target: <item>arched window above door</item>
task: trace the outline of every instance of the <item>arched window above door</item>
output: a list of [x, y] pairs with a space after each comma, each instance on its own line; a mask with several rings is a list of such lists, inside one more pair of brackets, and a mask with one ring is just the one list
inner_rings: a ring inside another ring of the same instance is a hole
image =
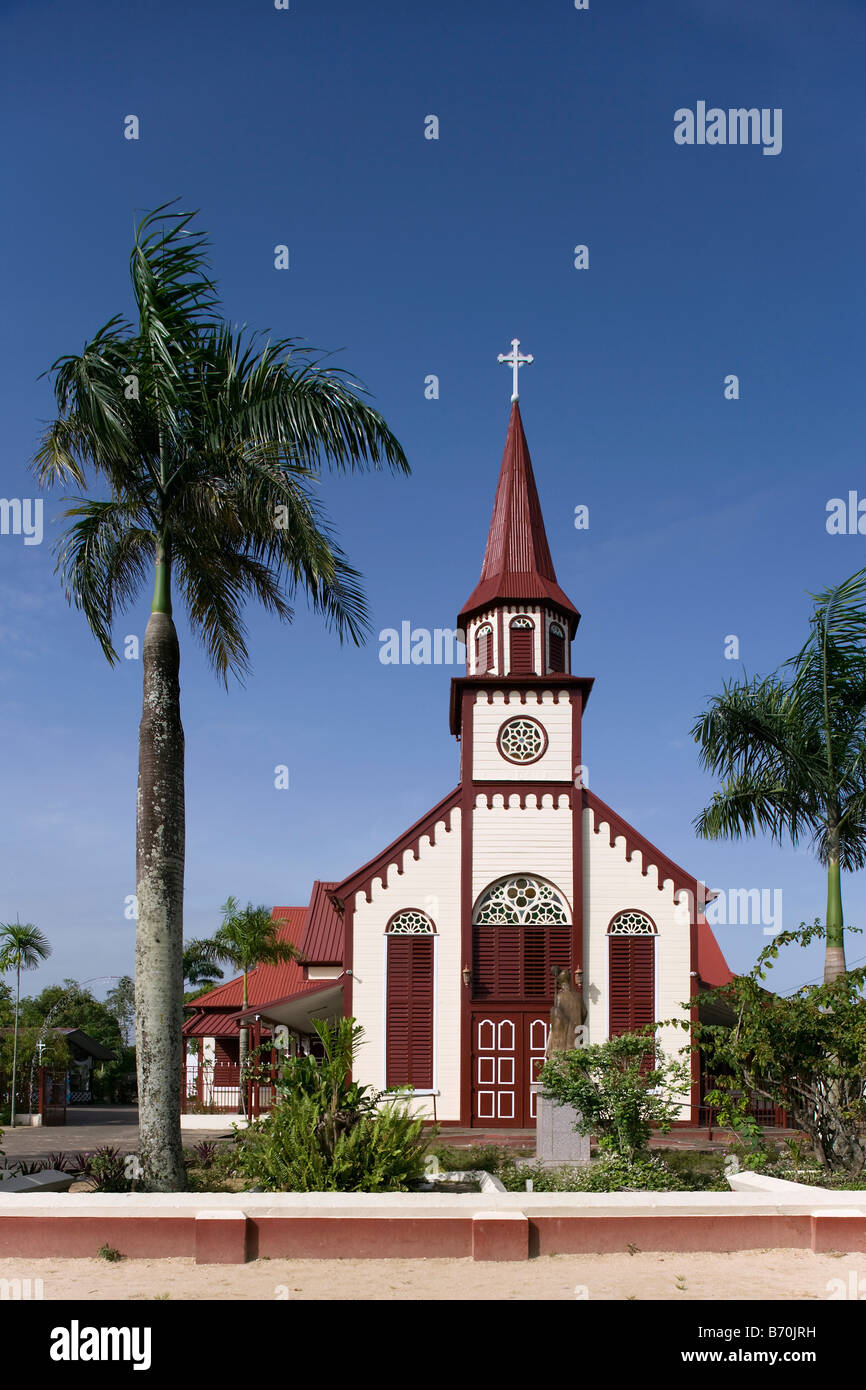
[[475, 923], [518, 925], [533, 923], [570, 924], [571, 916], [564, 899], [552, 885], [541, 879], [521, 875], [504, 879], [487, 889], [477, 903], [473, 919]]

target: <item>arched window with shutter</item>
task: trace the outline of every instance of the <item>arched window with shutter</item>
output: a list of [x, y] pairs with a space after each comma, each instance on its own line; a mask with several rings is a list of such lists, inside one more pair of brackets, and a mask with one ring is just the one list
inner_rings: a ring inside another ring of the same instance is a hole
[[473, 952], [472, 991], [474, 1000], [528, 1002], [552, 999], [555, 969], [571, 967], [571, 915], [564, 898], [553, 885], [539, 878], [521, 875], [507, 878], [492, 885], [479, 898], [473, 916]]
[[431, 1090], [433, 1085], [434, 1023], [434, 956], [435, 928], [428, 915], [416, 909], [404, 909], [391, 918], [386, 931], [386, 1087], [411, 1086], [418, 1090]]
[[531, 619], [523, 615], [513, 618], [509, 626], [510, 650], [510, 675], [536, 675], [534, 649], [535, 627]]
[[565, 673], [565, 631], [559, 623], [550, 623], [548, 635], [548, 667], [550, 673]]
[[477, 675], [489, 673], [493, 668], [493, 632], [491, 624], [483, 624], [476, 633], [476, 665], [475, 669]]
[[655, 941], [657, 930], [654, 923], [645, 913], [635, 910], [623, 910], [615, 916], [608, 927], [609, 949], [609, 1033], [611, 1037], [638, 1030], [655, 1021]]

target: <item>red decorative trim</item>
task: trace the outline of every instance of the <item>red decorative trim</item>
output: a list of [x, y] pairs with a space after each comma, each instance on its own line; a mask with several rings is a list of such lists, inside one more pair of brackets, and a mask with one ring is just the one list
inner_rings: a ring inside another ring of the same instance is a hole
[[640, 853], [643, 861], [642, 874], [647, 877], [650, 867], [654, 867], [657, 872], [659, 891], [664, 891], [664, 880], [672, 880], [675, 890], [690, 892], [696, 908], [698, 881], [677, 865], [586, 787], [583, 793], [585, 806], [593, 811], [594, 833], [600, 833], [599, 828], [602, 821], [609, 826], [609, 846], [614, 847], [619, 837], [624, 837], [626, 842], [625, 853], [626, 860], [630, 862], [636, 852]]
[[[583, 798], [572, 785], [570, 792], [573, 820], [572, 830], [573, 850], [573, 922], [572, 957], [575, 971], [584, 969], [584, 937], [583, 926], [584, 918], [583, 885]], [[572, 750], [573, 766], [579, 766], [582, 762], [581, 751], [582, 715], [583, 693], [581, 689], [572, 690]]]
[[[690, 1056], [691, 1077], [690, 1096], [692, 1122], [697, 1125], [700, 1118], [701, 1088], [701, 1060], [698, 1048], [695, 1045], [695, 1028], [699, 1020], [699, 1007], [696, 1003], [690, 1010], [690, 1041], [693, 1047]], [[696, 997], [699, 989], [699, 936], [698, 913], [696, 908], [690, 924], [690, 997]]]
[[[472, 919], [473, 907], [473, 820], [475, 793], [472, 777], [473, 765], [473, 747], [472, 690], [463, 688], [460, 699], [465, 706], [461, 713], [464, 718], [463, 747], [464, 761], [463, 778], [460, 789], [461, 813], [461, 972], [467, 964], [472, 969], [473, 953]], [[471, 1036], [471, 988], [464, 986], [461, 973], [460, 1046], [460, 1123], [469, 1128], [472, 1119]]]
[[542, 736], [542, 744], [541, 749], [534, 757], [527, 759], [517, 759], [508, 754], [503, 748], [501, 742], [503, 733], [513, 720], [509, 718], [503, 722], [498, 731], [496, 741], [497, 748], [503, 759], [513, 765], [521, 767], [528, 766], [538, 762], [546, 754], [549, 744], [547, 730], [536, 720], [526, 715], [525, 722], [530, 723], [539, 730]]
[[[344, 986], [343, 1002], [344, 1006], [344, 1017], [351, 1019], [354, 1015], [353, 997], [354, 991], [354, 978], [353, 974], [354, 954], [354, 896], [345, 906], [344, 933], [344, 952], [345, 956], [343, 982]], [[348, 1078], [352, 1079], [351, 1071]]]
[[[478, 805], [478, 810], [505, 810], [516, 809], [509, 804], [509, 799], [516, 796], [518, 800], [518, 809], [527, 810], [527, 798], [531, 795], [536, 796], [536, 806], [528, 809], [547, 810], [572, 809], [574, 804], [573, 787], [567, 782], [513, 782], [509, 783], [491, 782], [474, 782], [473, 806], [477, 804], [478, 797], [484, 796], [488, 798], [486, 805]], [[492, 807], [491, 798], [501, 794], [506, 800], [503, 807]], [[543, 806], [540, 799], [544, 796], [551, 796], [555, 799], [553, 807]], [[559, 802], [561, 797], [567, 797], [567, 809], [560, 806]]]
[[451, 684], [450, 727], [453, 734], [459, 738], [463, 713], [462, 693], [466, 689], [487, 693], [488, 703], [492, 703], [494, 693], [498, 691], [506, 695], [506, 703], [510, 703], [511, 693], [519, 695], [519, 703], [525, 705], [527, 695], [533, 691], [539, 692], [536, 702], [540, 703], [540, 692], [548, 690], [554, 693], [555, 699], [559, 703], [560, 692], [582, 691], [582, 709], [585, 709], [595, 679], [564, 674], [548, 674], [543, 676], [522, 675], [518, 676], [454, 677]]
[[457, 787], [377, 856], [337, 885], [337, 891], [348, 909], [350, 896], [360, 891], [365, 891], [367, 902], [372, 902], [372, 880], [377, 877], [382, 879], [383, 887], [388, 887], [388, 873], [393, 865], [398, 875], [402, 875], [402, 857], [407, 851], [411, 851], [416, 862], [420, 857], [420, 841], [423, 836], [429, 836], [431, 846], [436, 844], [436, 826], [440, 821], [444, 821], [446, 834], [451, 831], [451, 812], [460, 800], [460, 787]]

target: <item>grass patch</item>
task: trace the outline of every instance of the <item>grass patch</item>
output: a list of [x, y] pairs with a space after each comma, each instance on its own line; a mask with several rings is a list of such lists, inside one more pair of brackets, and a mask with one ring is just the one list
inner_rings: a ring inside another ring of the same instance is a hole
[[464, 1147], [450, 1146], [446, 1144], [433, 1144], [429, 1151], [438, 1158], [442, 1168], [449, 1171], [472, 1170], [482, 1170], [497, 1174], [500, 1167], [513, 1161], [515, 1157], [534, 1156], [534, 1147], [518, 1149], [511, 1147], [488, 1144]]

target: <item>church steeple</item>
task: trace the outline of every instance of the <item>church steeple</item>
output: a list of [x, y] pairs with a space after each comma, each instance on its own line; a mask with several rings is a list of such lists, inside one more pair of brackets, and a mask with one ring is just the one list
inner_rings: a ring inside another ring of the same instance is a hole
[[458, 624], [465, 632], [467, 622], [480, 611], [503, 602], [551, 605], [566, 617], [572, 638], [579, 621], [579, 613], [558, 585], [547, 539], [518, 402], [513, 401], [484, 558], [479, 582], [461, 610]]

